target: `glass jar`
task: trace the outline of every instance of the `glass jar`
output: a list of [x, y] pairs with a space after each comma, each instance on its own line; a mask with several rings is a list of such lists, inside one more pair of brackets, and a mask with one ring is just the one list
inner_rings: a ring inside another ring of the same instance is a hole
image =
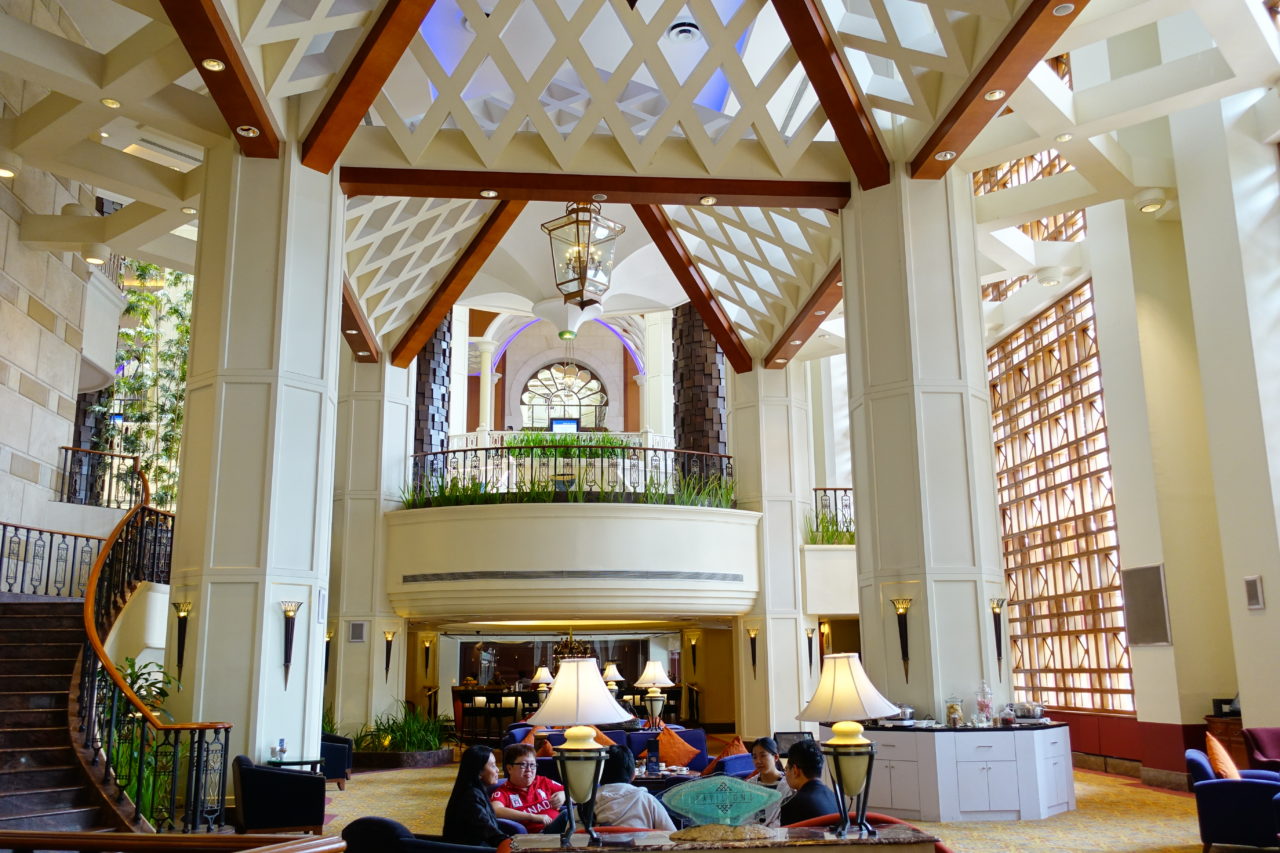
[[957, 696], [951, 696], [944, 700], [946, 709], [944, 717], [947, 727], [959, 727], [964, 725], [964, 717], [962, 707], [962, 699]]
[[974, 726], [983, 728], [992, 726], [993, 716], [993, 694], [987, 682], [982, 680], [978, 689], [975, 693], [975, 710], [972, 720]]

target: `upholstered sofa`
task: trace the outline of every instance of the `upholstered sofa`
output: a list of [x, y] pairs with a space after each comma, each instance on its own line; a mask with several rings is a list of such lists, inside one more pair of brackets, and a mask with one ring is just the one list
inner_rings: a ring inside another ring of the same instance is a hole
[[[668, 727], [688, 744], [698, 750], [698, 755], [687, 764], [691, 771], [700, 772], [709, 764], [711, 759], [708, 753], [706, 734], [702, 728], [688, 729], [672, 726]], [[657, 733], [649, 730], [642, 731], [602, 730], [603, 734], [615, 743], [628, 746], [637, 757], [647, 749], [649, 742], [657, 737]], [[522, 741], [533, 727], [527, 726], [512, 726], [502, 740], [503, 746]], [[553, 778], [557, 778], [553, 759], [541, 758], [539, 762], [539, 774]], [[546, 738], [554, 747], [564, 743], [564, 732], [557, 730], [551, 730]]]

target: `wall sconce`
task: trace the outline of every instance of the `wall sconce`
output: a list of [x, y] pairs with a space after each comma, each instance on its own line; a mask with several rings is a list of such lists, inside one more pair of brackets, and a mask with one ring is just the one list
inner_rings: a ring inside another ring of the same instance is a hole
[[325, 638], [324, 669], [323, 668], [324, 679], [326, 682], [329, 674], [331, 647], [331, 642], [335, 632], [331, 629], [326, 631]]
[[813, 640], [815, 632], [814, 628], [806, 628], [805, 632], [807, 643], [808, 664], [811, 671], [813, 664]]
[[304, 604], [299, 601], [281, 601], [280, 605], [282, 609], [284, 618], [284, 688], [288, 689], [289, 678], [293, 649], [297, 613]]
[[998, 680], [1002, 682], [1003, 669], [1002, 664], [1003, 659], [1002, 636], [1002, 624], [1001, 615], [1002, 609], [1007, 602], [1006, 598], [991, 598], [990, 603], [993, 619], [995, 646], [997, 661], [997, 668]]
[[424, 676], [429, 677], [431, 653], [431, 639], [423, 639], [424, 657]]
[[913, 599], [909, 598], [895, 598], [890, 600], [896, 612], [901, 656], [903, 665], [905, 681], [909, 682], [909, 639], [907, 615]]
[[384, 672], [384, 680], [389, 680], [389, 672], [391, 664], [393, 642], [396, 631], [384, 631], [385, 649]]
[[691, 672], [696, 673], [697, 665], [697, 644], [698, 638], [695, 636], [690, 636], [690, 648]]
[[757, 644], [758, 628], [747, 628], [751, 662], [753, 673], [753, 679], [756, 675], [757, 659]]
[[183, 668], [189, 615], [192, 609], [192, 602], [174, 602], [171, 606], [175, 609], [177, 616], [176, 649], [176, 666], [178, 678], [178, 689], [181, 690], [181, 680]]

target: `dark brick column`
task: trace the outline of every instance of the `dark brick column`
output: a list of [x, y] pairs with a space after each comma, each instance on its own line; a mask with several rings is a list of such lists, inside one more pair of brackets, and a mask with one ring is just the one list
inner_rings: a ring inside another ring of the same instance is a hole
[[675, 436], [677, 449], [723, 454], [727, 452], [726, 410], [723, 354], [700, 315], [690, 302], [676, 308], [673, 313], [674, 384], [675, 396]]
[[447, 450], [449, 427], [451, 340], [451, 316], [446, 316], [419, 354], [416, 361], [417, 371], [415, 432], [414, 452], [434, 452]]

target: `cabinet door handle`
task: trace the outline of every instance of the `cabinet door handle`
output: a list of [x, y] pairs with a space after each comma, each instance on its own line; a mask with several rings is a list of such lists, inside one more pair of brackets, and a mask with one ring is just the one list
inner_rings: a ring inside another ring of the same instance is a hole
[[978, 747], [980, 749], [989, 749], [993, 748], [994, 744], [979, 744]]

